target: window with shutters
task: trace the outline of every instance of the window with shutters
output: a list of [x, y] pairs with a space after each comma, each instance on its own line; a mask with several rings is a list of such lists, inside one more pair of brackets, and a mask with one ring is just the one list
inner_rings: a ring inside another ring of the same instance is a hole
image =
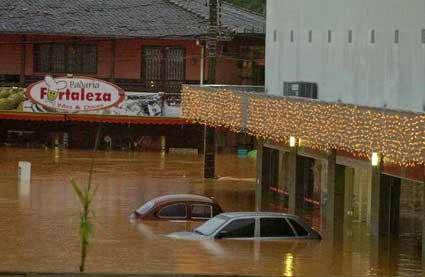
[[158, 47], [155, 46], [151, 47], [144, 47], [143, 52], [143, 79], [146, 81], [181, 81], [185, 80], [185, 49], [178, 47]]
[[93, 44], [87, 44], [83, 45], [79, 44], [72, 44], [51, 43], [47, 44], [34, 44], [34, 71], [41, 73], [74, 73], [95, 74], [97, 71], [97, 47]]

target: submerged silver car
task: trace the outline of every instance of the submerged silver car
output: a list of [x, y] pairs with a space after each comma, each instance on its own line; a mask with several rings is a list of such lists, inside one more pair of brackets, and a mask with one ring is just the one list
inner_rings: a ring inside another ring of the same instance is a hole
[[248, 240], [252, 239], [269, 240], [313, 239], [321, 239], [321, 235], [315, 230], [309, 226], [301, 219], [295, 215], [281, 213], [263, 212], [233, 212], [229, 213], [223, 213], [218, 215], [207, 221], [191, 232], [177, 232], [166, 235], [171, 238], [196, 240], [213, 239], [243, 239]]

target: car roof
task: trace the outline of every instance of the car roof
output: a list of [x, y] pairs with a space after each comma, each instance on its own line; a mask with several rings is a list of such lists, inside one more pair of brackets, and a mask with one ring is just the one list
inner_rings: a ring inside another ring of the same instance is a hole
[[248, 217], [282, 217], [299, 218], [298, 216], [291, 214], [282, 213], [272, 212], [225, 212], [227, 213], [222, 213], [219, 215], [224, 216], [225, 216], [229, 218]]
[[166, 195], [160, 196], [152, 199], [150, 200], [156, 204], [172, 202], [177, 201], [189, 201], [200, 202], [211, 203], [211, 204], [215, 203], [214, 199], [199, 195], [191, 194], [174, 194], [170, 195]]

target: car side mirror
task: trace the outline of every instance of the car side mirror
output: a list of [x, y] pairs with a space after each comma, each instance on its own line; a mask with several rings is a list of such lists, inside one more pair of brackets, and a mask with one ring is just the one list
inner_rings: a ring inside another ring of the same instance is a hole
[[226, 237], [228, 233], [227, 231], [223, 230], [219, 232], [215, 237], [216, 239], [220, 239]]

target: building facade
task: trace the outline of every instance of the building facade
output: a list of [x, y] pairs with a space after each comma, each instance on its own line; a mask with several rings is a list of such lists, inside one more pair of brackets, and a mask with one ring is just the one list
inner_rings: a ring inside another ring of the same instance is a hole
[[341, 1], [333, 0], [316, 1], [304, 0], [297, 1], [287, 0], [269, 0], [267, 12], [267, 52], [266, 87], [270, 94], [283, 95], [285, 82], [308, 82], [317, 84], [317, 93], [320, 100], [419, 112], [425, 111], [425, 27], [423, 20], [425, 1], [413, 0], [408, 2], [396, 0], [357, 1], [345, 0]]
[[[0, 13], [4, 21], [0, 28], [0, 82], [4, 85], [24, 85], [40, 79], [46, 75], [61, 76], [70, 74], [94, 77], [111, 81], [130, 91], [154, 91], [179, 92], [182, 83], [193, 83], [208, 82], [208, 52], [205, 41], [208, 34], [208, 5], [203, 5], [203, 1], [159, 0], [161, 1], [110, 1], [106, 3], [102, 1], [93, 1], [89, 3], [83, 1], [56, 3], [41, 1], [36, 6], [22, 1], [4, 1], [0, 4], [2, 8]], [[216, 79], [222, 83], [233, 84], [255, 84], [264, 82], [264, 18], [224, 3], [221, 9], [220, 32]]]
[[[30, 147], [51, 146], [59, 143], [66, 137], [70, 147], [88, 148], [92, 146], [90, 139], [94, 133], [87, 130], [101, 122], [117, 148], [132, 149], [141, 141], [143, 136], [153, 137], [152, 150], [159, 147], [160, 137], [167, 137], [167, 147], [190, 147], [201, 148], [202, 144], [199, 140], [199, 128], [179, 117], [178, 112], [171, 115], [163, 113], [155, 118], [151, 114], [151, 110], [163, 109], [164, 102], [173, 111], [179, 110], [180, 100], [179, 94], [182, 84], [208, 83], [209, 51], [207, 44], [209, 33], [209, 3], [202, 0], [189, 1], [181, 0], [69, 1], [56, 1], [44, 0], [35, 2], [6, 0], [0, 3], [0, 81], [0, 144], [23, 145]], [[264, 54], [265, 18], [234, 6], [224, 3], [218, 7], [218, 42], [215, 78], [217, 82], [235, 85], [264, 83]], [[29, 109], [16, 102], [11, 95], [18, 95], [21, 103], [25, 102], [22, 91], [29, 85], [44, 79], [48, 74], [57, 79], [64, 76], [71, 78], [94, 78], [107, 81], [123, 89], [130, 104], [126, 107], [131, 110], [138, 105], [141, 111], [136, 114], [126, 114], [122, 116], [109, 110], [102, 110], [97, 114], [71, 114], [66, 111], [55, 114], [47, 113], [45, 109]], [[23, 89], [12, 89], [17, 86]]]
[[[387, 1], [327, 0], [323, 1], [305, 0], [268, 0], [267, 12], [266, 51], [266, 76], [265, 93], [250, 93], [242, 88], [225, 88], [188, 86], [183, 89], [183, 116], [216, 128], [223, 126], [234, 131], [247, 133], [257, 138], [256, 209], [287, 212], [299, 215], [320, 230], [327, 241], [350, 243], [352, 237], [356, 236], [371, 242], [370, 269], [377, 263], [388, 263], [387, 257], [398, 257], [404, 254], [395, 246], [405, 244], [407, 237], [417, 241], [413, 258], [425, 265], [425, 115], [424, 111], [425, 37], [423, 14], [425, 3], [421, 1]], [[211, 108], [211, 112], [193, 108], [195, 104]]]

